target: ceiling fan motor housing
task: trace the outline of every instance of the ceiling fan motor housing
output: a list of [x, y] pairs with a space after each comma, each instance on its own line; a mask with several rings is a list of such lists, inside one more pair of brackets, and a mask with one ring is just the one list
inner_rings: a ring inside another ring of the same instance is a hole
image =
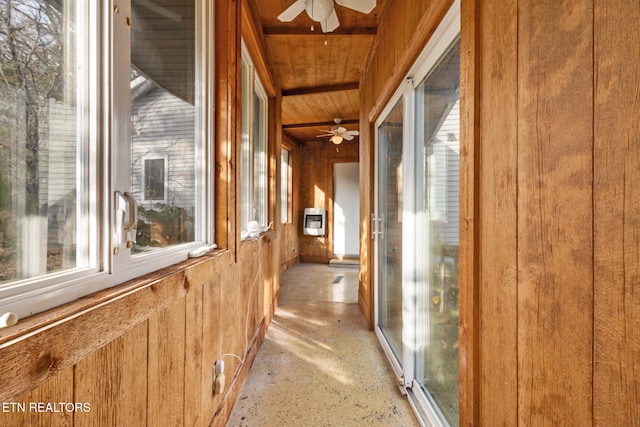
[[306, 3], [305, 9], [308, 15], [313, 21], [320, 22], [324, 21], [330, 16], [332, 12], [334, 7], [333, 0], [307, 0]]

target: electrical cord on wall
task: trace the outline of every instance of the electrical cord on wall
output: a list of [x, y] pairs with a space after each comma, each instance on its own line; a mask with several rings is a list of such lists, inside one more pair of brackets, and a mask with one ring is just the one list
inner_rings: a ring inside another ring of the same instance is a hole
[[261, 242], [259, 237], [252, 237], [249, 239], [257, 242], [258, 246], [254, 260], [257, 262], [258, 268], [254, 277], [251, 287], [248, 299], [245, 320], [244, 336], [245, 340], [245, 346], [243, 354], [243, 357], [241, 357], [236, 354], [232, 353], [228, 353], [222, 354], [221, 358], [228, 357], [232, 357], [237, 359], [240, 361], [241, 365], [245, 362], [249, 344], [247, 335], [248, 331], [248, 322], [250, 314], [250, 310], [253, 291], [257, 283], [259, 276], [261, 272], [261, 264], [259, 261], [259, 257], [261, 249]]

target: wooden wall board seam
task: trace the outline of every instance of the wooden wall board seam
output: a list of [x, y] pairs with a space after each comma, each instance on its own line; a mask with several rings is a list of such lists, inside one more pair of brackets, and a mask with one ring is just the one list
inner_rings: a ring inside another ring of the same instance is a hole
[[479, 136], [480, 110], [480, 55], [482, 51], [480, 33], [481, 23], [478, 17], [482, 0], [470, 0], [461, 3], [461, 113], [460, 182], [460, 301], [460, 320], [459, 369], [460, 373], [459, 406], [459, 424], [466, 427], [480, 426], [480, 400], [479, 305], [480, 301], [479, 288], [479, 273], [480, 256], [478, 249], [480, 238], [479, 232], [480, 216], [480, 163], [481, 141]]
[[640, 426], [640, 327], [640, 209], [640, 198], [638, 191], [640, 184], [640, 106], [638, 99], [640, 80], [638, 72], [640, 35], [636, 29], [640, 20], [640, 11], [635, 0], [610, 1], [598, 0], [594, 2], [594, 262], [594, 322], [593, 375], [594, 379], [593, 402], [594, 411], [593, 425], [600, 426], [611, 425]]

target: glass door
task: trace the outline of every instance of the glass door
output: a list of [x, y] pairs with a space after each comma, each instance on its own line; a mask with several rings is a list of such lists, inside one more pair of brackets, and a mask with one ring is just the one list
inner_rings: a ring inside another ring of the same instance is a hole
[[460, 96], [460, 45], [458, 40], [451, 45], [426, 77], [416, 88], [415, 125], [416, 132], [415, 201], [416, 210], [415, 261], [417, 277], [416, 302], [415, 391], [427, 399], [428, 405], [436, 409], [437, 416], [451, 425], [458, 425], [458, 335], [459, 313], [458, 296], [459, 232]]
[[401, 370], [403, 351], [403, 288], [402, 271], [403, 199], [403, 157], [404, 111], [402, 96], [393, 106], [377, 129], [377, 190], [376, 213], [374, 219], [374, 225], [376, 230], [377, 280], [377, 330], [393, 363], [398, 375], [402, 376]]
[[459, 1], [455, 3], [444, 19], [376, 124], [375, 213], [373, 219], [375, 244], [376, 314], [376, 332], [418, 416], [426, 425], [439, 426], [458, 425], [458, 333], [459, 315], [458, 290], [460, 123], [460, 82]]

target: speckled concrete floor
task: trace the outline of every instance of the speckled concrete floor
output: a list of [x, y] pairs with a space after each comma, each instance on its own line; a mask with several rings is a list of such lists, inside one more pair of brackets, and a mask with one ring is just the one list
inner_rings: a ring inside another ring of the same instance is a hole
[[369, 331], [357, 304], [358, 269], [311, 264], [300, 264], [283, 273], [280, 303], [238, 402], [228, 423], [228, 427], [278, 427], [303, 426], [307, 427], [395, 426], [419, 426], [407, 400], [401, 395], [390, 367], [373, 332]]

